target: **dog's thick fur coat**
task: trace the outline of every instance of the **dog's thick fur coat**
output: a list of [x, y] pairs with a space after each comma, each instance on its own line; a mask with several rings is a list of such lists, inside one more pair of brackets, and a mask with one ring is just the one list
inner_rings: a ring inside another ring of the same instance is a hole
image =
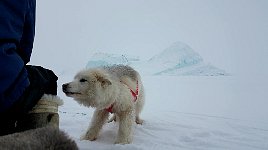
[[18, 133], [16, 133], [0, 137], [0, 149], [3, 150], [68, 150], [78, 150], [78, 148], [75, 142], [71, 139], [62, 131], [52, 126], [49, 126], [41, 128], [33, 129]]
[[[92, 107], [96, 108], [93, 117], [91, 124], [86, 133], [82, 138], [83, 139], [92, 141], [97, 139], [99, 133], [103, 125], [107, 122], [109, 115], [108, 108], [114, 115], [111, 120], [119, 120], [119, 128], [117, 138], [115, 143], [123, 144], [127, 144], [132, 142], [132, 125], [135, 119], [137, 124], [142, 124], [143, 120], [140, 119], [139, 115], [143, 107], [145, 99], [144, 96], [144, 88], [139, 73], [132, 68], [128, 66], [120, 65], [115, 65], [113, 66], [96, 68], [84, 70], [80, 72], [75, 76], [74, 81], [67, 83], [62, 86], [63, 90], [67, 96], [73, 97], [77, 102], [83, 105], [88, 107]], [[137, 91], [137, 100], [133, 95], [133, 91]]]

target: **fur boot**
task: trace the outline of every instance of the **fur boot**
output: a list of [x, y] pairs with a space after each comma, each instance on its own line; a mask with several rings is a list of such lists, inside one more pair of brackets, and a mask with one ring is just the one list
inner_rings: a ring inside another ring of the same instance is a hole
[[47, 125], [51, 125], [58, 128], [59, 127], [59, 123], [58, 106], [62, 105], [64, 103], [63, 102], [59, 97], [54, 95], [50, 95], [44, 94], [43, 96], [29, 113], [24, 117], [20, 120], [19, 120], [17, 125], [18, 131], [22, 131], [32, 129], [43, 127]]

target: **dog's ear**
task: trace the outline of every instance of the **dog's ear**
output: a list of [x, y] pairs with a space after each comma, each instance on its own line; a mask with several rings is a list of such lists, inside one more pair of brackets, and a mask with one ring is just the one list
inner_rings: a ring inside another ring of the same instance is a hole
[[102, 87], [104, 88], [112, 84], [110, 80], [107, 79], [99, 74], [96, 74], [96, 78], [98, 82], [99, 81], [100, 82]]
[[103, 78], [99, 81], [101, 82], [101, 86], [104, 88], [112, 84], [108, 79]]

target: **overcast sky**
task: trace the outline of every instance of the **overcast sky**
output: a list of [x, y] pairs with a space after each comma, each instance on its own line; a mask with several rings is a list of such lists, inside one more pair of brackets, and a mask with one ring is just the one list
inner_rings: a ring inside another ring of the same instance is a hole
[[206, 62], [210, 63], [233, 74], [268, 74], [268, 58], [268, 0], [74, 0], [37, 0], [37, 16], [35, 45], [31, 63], [51, 67], [60, 66], [73, 62], [85, 66], [90, 54], [100, 51], [104, 52], [133, 55], [138, 56], [142, 59], [147, 59], [159, 53], [174, 42], [179, 41], [186, 43], [202, 56]]

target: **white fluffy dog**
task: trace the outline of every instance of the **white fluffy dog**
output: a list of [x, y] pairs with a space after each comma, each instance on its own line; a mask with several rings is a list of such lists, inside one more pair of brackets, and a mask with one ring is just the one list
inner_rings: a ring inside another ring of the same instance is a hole
[[120, 65], [113, 65], [115, 66], [95, 68], [84, 70], [80, 72], [75, 76], [74, 81], [62, 85], [63, 91], [67, 96], [72, 97], [79, 103], [85, 106], [90, 107], [96, 107], [91, 124], [86, 133], [82, 138], [83, 139], [92, 141], [97, 139], [99, 133], [102, 127], [107, 121], [110, 113], [114, 113], [115, 114], [110, 121], [115, 120], [119, 120], [119, 128], [117, 138], [115, 142], [117, 144], [127, 144], [132, 142], [132, 126], [135, 119], [137, 124], [142, 124], [143, 120], [140, 119], [139, 115], [143, 107], [145, 101], [144, 96], [144, 88], [139, 73], [132, 68], [128, 66]]

